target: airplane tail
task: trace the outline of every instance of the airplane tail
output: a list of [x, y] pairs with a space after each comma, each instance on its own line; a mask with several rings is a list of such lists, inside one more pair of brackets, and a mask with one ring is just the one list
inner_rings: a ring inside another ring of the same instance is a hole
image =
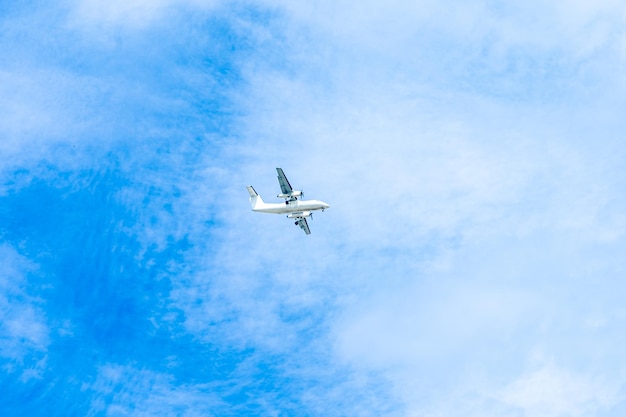
[[248, 186], [246, 187], [249, 193], [250, 197], [249, 197], [252, 209], [253, 210], [254, 210], [265, 204], [260, 195], [256, 192], [252, 186]]

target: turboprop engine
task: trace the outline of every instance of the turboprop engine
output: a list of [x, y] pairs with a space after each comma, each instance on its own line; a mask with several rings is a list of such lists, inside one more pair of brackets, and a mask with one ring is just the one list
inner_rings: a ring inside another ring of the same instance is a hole
[[288, 214], [287, 217], [290, 218], [303, 218], [310, 217], [312, 213], [310, 212], [312, 211], [303, 211], [305, 212], [294, 213]]
[[277, 195], [278, 198], [283, 198], [298, 197], [302, 196], [302, 191], [293, 191], [290, 193], [284, 194], [282, 193]]

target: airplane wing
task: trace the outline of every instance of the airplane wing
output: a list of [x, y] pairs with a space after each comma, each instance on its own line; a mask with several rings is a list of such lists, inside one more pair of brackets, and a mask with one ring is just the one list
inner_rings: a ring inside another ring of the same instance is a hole
[[289, 194], [293, 192], [293, 190], [282, 169], [280, 168], [276, 168], [278, 175], [278, 179], [281, 189], [281, 193], [284, 194]]
[[306, 218], [300, 218], [297, 223], [297, 224], [307, 235], [311, 234]]

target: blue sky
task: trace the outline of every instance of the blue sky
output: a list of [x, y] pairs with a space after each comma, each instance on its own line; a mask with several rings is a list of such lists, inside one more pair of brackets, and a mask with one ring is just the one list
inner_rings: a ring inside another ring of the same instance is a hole
[[[456, 1], [316, 1], [303, 4], [279, 0], [231, 2], [188, 0], [65, 1], [0, 4], [0, 389], [0, 414], [11, 416], [546, 416], [622, 416], [626, 410], [626, 285], [626, 188], [623, 109], [626, 104], [626, 6], [617, 1], [538, 2]], [[333, 207], [311, 221], [309, 237], [283, 217], [251, 213], [245, 186], [250, 184], [269, 201], [278, 191], [274, 167], [282, 167], [295, 187]]]

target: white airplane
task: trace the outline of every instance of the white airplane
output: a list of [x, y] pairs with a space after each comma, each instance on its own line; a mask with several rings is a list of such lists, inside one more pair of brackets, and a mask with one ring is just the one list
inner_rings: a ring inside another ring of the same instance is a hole
[[276, 196], [285, 199], [285, 204], [273, 203], [265, 203], [252, 186], [246, 186], [250, 196], [250, 201], [253, 211], [268, 213], [283, 214], [287, 214], [288, 218], [295, 219], [295, 224], [304, 230], [307, 235], [311, 233], [306, 218], [312, 216], [312, 212], [316, 210], [325, 210], [331, 206], [323, 201], [315, 200], [302, 200], [303, 195], [302, 191], [294, 191], [281, 168], [276, 168], [278, 175], [278, 179], [281, 189], [281, 193]]

